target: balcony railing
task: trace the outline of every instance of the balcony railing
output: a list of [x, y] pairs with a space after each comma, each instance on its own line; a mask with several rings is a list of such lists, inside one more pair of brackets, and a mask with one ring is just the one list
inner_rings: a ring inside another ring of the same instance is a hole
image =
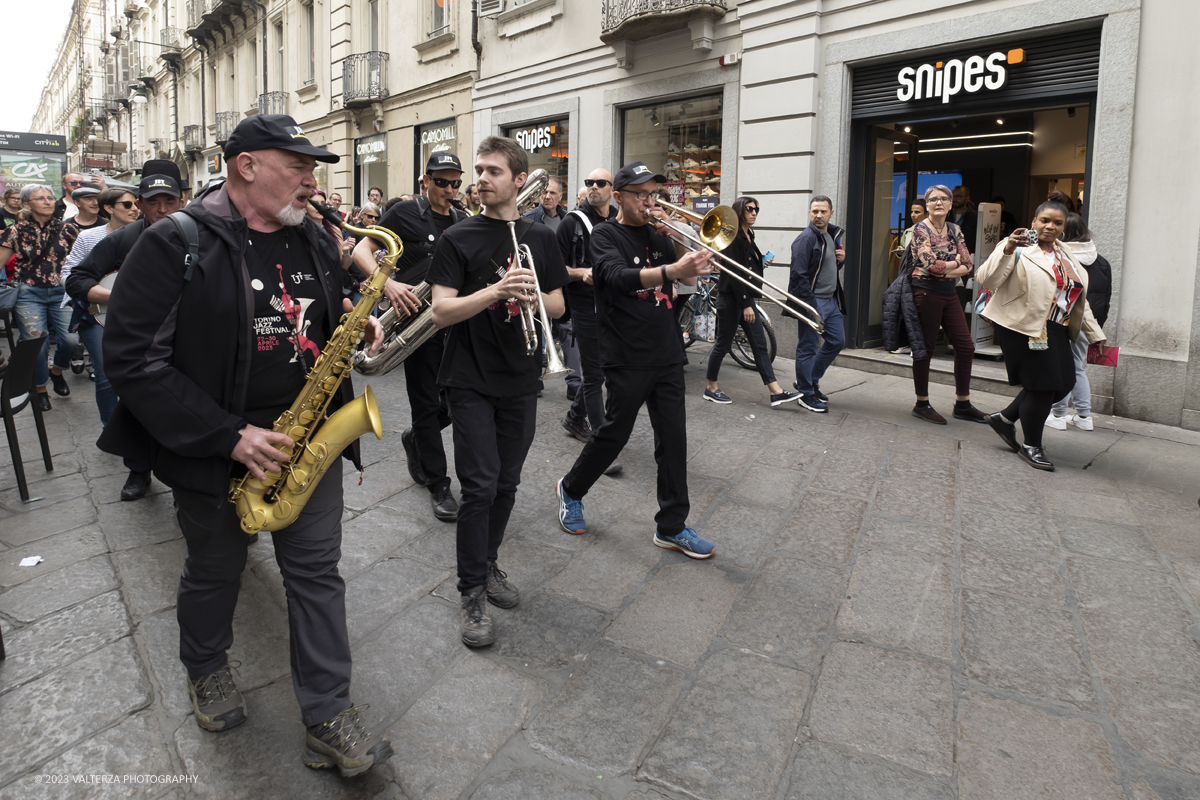
[[259, 114], [287, 114], [288, 99], [289, 93], [282, 91], [269, 91], [260, 95], [258, 99], [258, 110]]
[[204, 147], [204, 140], [202, 127], [197, 124], [193, 125], [188, 125], [184, 127], [184, 148], [186, 152], [201, 152]]
[[208, 4], [206, 0], [187, 0], [186, 5], [187, 30], [189, 34], [194, 31], [200, 28], [203, 22], [203, 18], [208, 9]]
[[223, 146], [229, 139], [234, 129], [238, 125], [240, 114], [235, 111], [216, 112], [215, 125], [215, 144]]
[[160, 38], [160, 42], [162, 49], [158, 56], [165, 60], [181, 59], [182, 32], [179, 28], [173, 27], [165, 27], [161, 29]]
[[373, 51], [351, 55], [343, 60], [343, 106], [354, 107], [369, 105], [374, 102], [384, 99], [388, 96], [387, 79], [387, 71], [389, 56], [387, 52]]
[[727, 11], [725, 0], [603, 0], [601, 39], [607, 43], [623, 40], [639, 40], [686, 28], [689, 22], [699, 19], [720, 19]]

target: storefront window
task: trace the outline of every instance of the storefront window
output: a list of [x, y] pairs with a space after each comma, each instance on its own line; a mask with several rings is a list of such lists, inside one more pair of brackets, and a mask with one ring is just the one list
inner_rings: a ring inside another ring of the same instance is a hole
[[720, 95], [668, 101], [649, 106], [625, 109], [622, 164], [640, 161], [667, 177], [665, 187], [674, 203], [691, 207], [694, 200], [708, 198], [717, 203], [720, 193], [722, 150], [722, 101]]
[[516, 140], [526, 151], [528, 155], [530, 173], [537, 169], [545, 169], [550, 177], [557, 179], [562, 186], [562, 202], [569, 207], [575, 206], [573, 201], [575, 187], [568, 186], [567, 179], [569, 156], [569, 120], [564, 119], [556, 121], [541, 123], [536, 125], [510, 128], [506, 131], [506, 135]]
[[358, 139], [355, 143], [356, 185], [356, 204], [360, 205], [368, 199], [368, 194], [371, 187], [377, 187], [381, 190], [383, 200], [388, 199], [387, 174], [387, 134], [379, 134], [374, 136]]
[[414, 186], [419, 192], [419, 182], [430, 157], [436, 153], [451, 153], [459, 157], [469, 169], [470, 159], [465, 159], [457, 151], [457, 124], [452, 118], [417, 127], [417, 150], [415, 155], [414, 174]]

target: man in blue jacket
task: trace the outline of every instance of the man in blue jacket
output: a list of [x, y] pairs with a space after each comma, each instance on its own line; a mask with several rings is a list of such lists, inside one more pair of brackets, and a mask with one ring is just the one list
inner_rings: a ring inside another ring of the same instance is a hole
[[798, 322], [798, 341], [796, 351], [796, 388], [800, 393], [799, 404], [811, 411], [824, 414], [828, 409], [828, 398], [819, 390], [819, 382], [845, 344], [843, 317], [844, 297], [839, 271], [845, 257], [844, 230], [831, 223], [832, 203], [828, 197], [816, 194], [809, 203], [810, 225], [800, 233], [791, 246], [792, 257], [788, 292], [817, 308], [824, 324], [823, 345], [819, 341], [819, 335], [806, 324]]

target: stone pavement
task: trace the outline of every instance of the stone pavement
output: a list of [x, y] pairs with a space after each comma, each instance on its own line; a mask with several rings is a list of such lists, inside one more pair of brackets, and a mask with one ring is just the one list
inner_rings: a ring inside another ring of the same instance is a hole
[[[1028, 469], [984, 426], [954, 421], [941, 428], [911, 418], [911, 384], [904, 379], [835, 368], [823, 383], [835, 411], [827, 415], [767, 406], [756, 376], [727, 362], [721, 380], [735, 405], [702, 403], [702, 344], [688, 369], [692, 523], [718, 547], [715, 559], [700, 563], [651, 546], [655, 476], [650, 428], [644, 417], [622, 458], [625, 474], [601, 482], [585, 502], [590, 533], [573, 538], [557, 529], [552, 488], [581, 448], [558, 426], [566, 405], [560, 383], [547, 390], [501, 564], [524, 593], [518, 609], [494, 612], [499, 633], [495, 647], [472, 653], [459, 643], [453, 527], [433, 520], [425, 491], [411, 486], [397, 437], [408, 416], [400, 373], [373, 380], [388, 430], [384, 443], [364, 439], [369, 466], [361, 486], [348, 474], [342, 563], [355, 661], [353, 694], [397, 751], [387, 766], [353, 782], [301, 766], [302, 731], [289, 677], [285, 596], [268, 535], [253, 547], [243, 582], [232, 652], [249, 705], [249, 722], [225, 735], [202, 732], [192, 720], [177, 649], [174, 595], [184, 549], [164, 486], [136, 504], [116, 501], [125, 471], [93, 446], [99, 426], [90, 383], [73, 376], [74, 394], [47, 414], [56, 469], [48, 476], [38, 461], [31, 414], [23, 414], [21, 442], [38, 503], [20, 504], [7, 450], [0, 453], [0, 622], [9, 656], [0, 669], [0, 797], [629, 799], [698, 798], [1200, 798], [1200, 434], [1101, 417], [1094, 433], [1048, 431], [1047, 450], [1061, 468], [1052, 475]], [[46, 785], [46, 776], [191, 775], [193, 785], [150, 783]], [[935, 406], [949, 413], [952, 389], [934, 386]], [[993, 411], [1002, 399], [977, 394], [976, 404]], [[16, 565], [30, 554], [45, 559], [35, 568]]]

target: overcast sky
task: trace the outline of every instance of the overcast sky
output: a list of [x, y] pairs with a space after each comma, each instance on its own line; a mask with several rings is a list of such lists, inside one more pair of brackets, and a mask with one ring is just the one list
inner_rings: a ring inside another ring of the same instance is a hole
[[3, 94], [5, 102], [0, 102], [0, 130], [28, 132], [42, 92], [53, 63], [70, 15], [73, 0], [0, 0], [0, 20], [4, 24], [3, 47], [6, 66]]

